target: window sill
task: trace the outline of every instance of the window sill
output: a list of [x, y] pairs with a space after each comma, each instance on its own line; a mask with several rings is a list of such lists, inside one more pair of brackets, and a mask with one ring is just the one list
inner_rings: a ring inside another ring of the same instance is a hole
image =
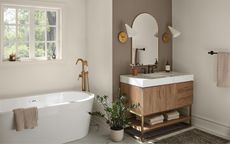
[[42, 59], [31, 59], [29, 60], [25, 60], [9, 61], [4, 61], [0, 62], [1, 67], [2, 66], [15, 65], [19, 65], [34, 64], [48, 64], [59, 63], [63, 63], [63, 60], [61, 59], [48, 60]]

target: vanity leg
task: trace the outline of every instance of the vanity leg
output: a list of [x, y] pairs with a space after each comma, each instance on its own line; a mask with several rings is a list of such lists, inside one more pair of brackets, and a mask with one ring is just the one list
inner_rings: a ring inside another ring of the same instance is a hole
[[144, 139], [144, 116], [141, 116], [141, 140], [143, 143]]
[[188, 109], [188, 114], [190, 117], [189, 124], [192, 125], [192, 105], [190, 105]]

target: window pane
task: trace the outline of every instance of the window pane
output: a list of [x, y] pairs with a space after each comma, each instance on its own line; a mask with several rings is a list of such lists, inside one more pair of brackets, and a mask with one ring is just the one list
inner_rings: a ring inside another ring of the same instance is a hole
[[35, 57], [45, 57], [45, 43], [36, 43], [35, 46]]
[[18, 29], [18, 40], [21, 41], [29, 41], [29, 27], [25, 26], [19, 26]]
[[29, 24], [29, 10], [25, 9], [18, 9], [18, 23], [21, 24]]
[[29, 58], [29, 43], [19, 43], [18, 46], [18, 57], [23, 58]]
[[45, 11], [37, 10], [35, 12], [35, 16], [34, 14], [35, 18], [35, 25], [45, 25], [46, 23], [45, 16], [46, 18]]
[[14, 8], [5, 8], [4, 11], [4, 23], [7, 24], [16, 24], [16, 9]]
[[56, 43], [47, 43], [47, 48], [48, 52], [47, 55], [48, 53], [48, 58], [52, 59], [56, 59]]
[[54, 27], [48, 27], [47, 30], [47, 41], [56, 41], [56, 28]]
[[16, 26], [7, 26], [9, 25], [5, 26], [4, 31], [4, 41], [16, 41]]
[[46, 31], [45, 27], [38, 27], [38, 25], [35, 29], [35, 41], [45, 41], [45, 29]]
[[16, 53], [16, 42], [11, 41], [13, 42], [11, 42], [7, 41], [5, 42], [4, 43], [4, 59], [9, 59], [9, 55], [13, 53]]
[[47, 14], [48, 25], [56, 25], [56, 12], [48, 11]]

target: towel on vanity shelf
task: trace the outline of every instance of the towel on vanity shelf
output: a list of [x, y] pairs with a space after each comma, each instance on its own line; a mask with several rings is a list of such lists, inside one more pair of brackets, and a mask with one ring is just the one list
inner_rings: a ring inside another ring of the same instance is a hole
[[218, 52], [217, 65], [217, 86], [220, 87], [230, 87], [230, 53], [228, 52]]
[[151, 125], [151, 126], [162, 123], [165, 121], [163, 120], [157, 120], [159, 121], [151, 122], [144, 122], [147, 124]]
[[169, 117], [179, 116], [181, 114], [179, 112], [175, 110], [175, 111], [168, 112], [167, 111], [166, 116]]
[[165, 115], [165, 119], [168, 120], [172, 120], [180, 118], [180, 113], [179, 112], [175, 110], [175, 111], [168, 112], [163, 115]]
[[36, 107], [30, 107], [32, 108], [21, 109], [17, 109], [13, 110], [14, 114], [15, 120], [16, 131], [20, 131], [24, 129], [32, 129], [36, 127], [37, 126], [38, 116], [38, 111]]
[[[165, 122], [164, 121], [164, 117], [161, 113], [161, 115], [157, 115], [150, 117], [148, 117], [144, 118], [144, 123], [151, 125], [155, 125], [161, 123]], [[141, 120], [140, 117], [137, 117], [137, 120]]]
[[164, 116], [162, 115], [156, 115], [158, 116], [151, 117], [147, 117], [143, 120], [147, 123], [151, 123], [158, 122], [164, 120]]
[[175, 116], [167, 117], [167, 120], [172, 120], [179, 119], [180, 118], [179, 114], [178, 116]]

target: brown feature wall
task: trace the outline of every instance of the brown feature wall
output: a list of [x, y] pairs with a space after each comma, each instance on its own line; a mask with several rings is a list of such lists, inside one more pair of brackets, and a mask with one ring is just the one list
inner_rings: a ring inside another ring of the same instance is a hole
[[172, 64], [172, 42], [166, 44], [162, 42], [161, 35], [166, 31], [168, 31], [167, 26], [172, 24], [172, 0], [113, 0], [113, 96], [117, 96], [119, 87], [119, 75], [126, 74], [130, 73], [130, 69], [129, 65], [131, 62], [131, 38], [125, 44], [121, 44], [118, 40], [118, 33], [121, 31], [125, 31], [125, 22], [131, 26], [136, 16], [142, 13], [148, 13], [152, 15], [157, 20], [159, 28], [159, 64], [160, 70], [163, 70], [165, 64], [167, 60]]

